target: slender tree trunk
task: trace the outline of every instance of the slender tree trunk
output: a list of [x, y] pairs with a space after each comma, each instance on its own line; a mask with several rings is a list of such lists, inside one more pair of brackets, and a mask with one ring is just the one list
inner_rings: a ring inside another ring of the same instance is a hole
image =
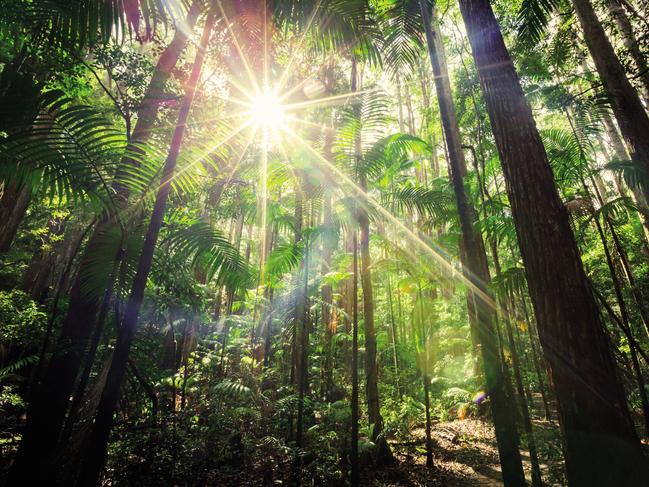
[[[426, 371], [423, 376], [425, 411], [426, 421], [425, 427], [426, 443], [426, 467], [431, 469], [434, 465], [432, 450], [431, 425], [430, 402], [430, 379]], [[427, 368], [428, 362], [427, 360], [426, 366]]]
[[357, 235], [356, 230], [353, 230], [352, 244], [353, 252], [352, 317], [352, 353], [351, 368], [352, 384], [351, 407], [351, 451], [350, 455], [351, 471], [351, 476], [350, 483], [352, 487], [357, 487], [360, 483], [360, 472], [358, 447], [359, 435], [359, 387], [358, 364], [358, 264]]
[[401, 398], [402, 392], [400, 386], [399, 376], [400, 372], [397, 349], [397, 344], [398, 340], [397, 335], [397, 325], [396, 325], [393, 307], [393, 302], [391, 282], [389, 274], [387, 278], [388, 286], [388, 298], [391, 329], [392, 348], [393, 354], [393, 360], [395, 372], [395, 383], [398, 398]]
[[473, 228], [477, 215], [467, 195], [463, 180], [466, 173], [465, 161], [461, 146], [459, 127], [454, 109], [443, 47], [437, 26], [433, 30], [425, 0], [420, 0], [420, 5], [436, 87], [438, 102], [448, 149], [450, 175], [456, 199], [462, 232], [462, 238], [465, 250], [463, 264], [465, 275], [472, 284], [468, 290], [469, 298], [473, 305], [476, 321], [474, 334], [481, 350], [486, 383], [491, 399], [492, 411], [504, 481], [506, 486], [525, 485], [524, 474], [519, 449], [519, 440], [514, 418], [510, 412], [506, 394], [506, 379], [498, 351], [498, 342], [496, 334], [496, 317], [494, 301], [490, 289], [490, 277], [485, 247], [481, 234]]
[[[333, 304], [333, 289], [331, 284], [324, 284], [321, 291], [322, 299], [322, 322], [324, 330], [325, 342], [325, 358], [323, 384], [323, 396], [328, 400], [331, 396], [333, 385], [333, 336], [335, 332], [334, 327], [332, 310]], [[327, 232], [333, 231], [332, 206], [332, 191], [325, 189], [323, 197], [323, 224], [326, 233], [323, 237], [322, 250], [322, 267], [321, 271], [324, 276], [330, 271], [331, 259], [338, 242]], [[329, 161], [333, 160], [332, 150], [333, 138], [333, 128], [330, 130], [325, 130], [325, 138], [323, 147], [324, 157]]]
[[532, 318], [529, 314], [526, 300], [522, 293], [524, 292], [521, 289], [521, 304], [532, 351], [531, 357], [539, 385], [540, 392], [542, 399], [546, 420], [551, 423], [553, 422], [551, 411], [549, 406], [548, 395], [546, 388], [547, 375], [543, 372], [547, 369], [544, 366], [542, 372], [541, 362], [543, 358], [538, 348], [537, 340], [537, 336], [533, 331], [533, 327]]
[[[376, 335], [374, 324], [374, 307], [372, 278], [370, 269], [371, 263], [369, 244], [370, 236], [369, 217], [366, 211], [359, 208], [357, 211], [360, 230], [360, 248], [361, 264], [360, 269], [361, 285], [363, 293], [363, 311], [365, 338], [365, 359], [366, 391], [368, 407], [368, 418], [373, 427], [373, 437], [371, 441], [375, 441], [382, 431], [383, 423], [380, 412], [378, 386], [378, 373]], [[360, 186], [362, 190], [366, 191], [365, 175], [360, 174]]]
[[506, 305], [504, 311], [505, 316], [504, 320], [508, 338], [509, 346], [512, 358], [514, 372], [515, 382], [518, 394], [523, 422], [527, 438], [531, 464], [532, 482], [532, 487], [540, 487], [543, 485], [542, 481], [538, 454], [529, 411], [525, 386], [522, 378], [521, 365], [509, 315]]
[[[301, 448], [303, 444], [304, 402], [308, 372], [306, 358], [307, 358], [308, 334], [307, 322], [308, 318], [308, 290], [307, 286], [308, 280], [308, 242], [305, 238], [305, 254], [300, 265], [296, 280], [296, 296], [295, 319], [294, 325], [295, 329], [296, 382], [298, 397], [298, 406], [296, 424], [296, 447]], [[303, 240], [302, 230], [304, 218], [302, 208], [304, 201], [301, 196], [296, 202], [296, 219], [300, 219], [296, 224], [296, 234], [295, 238], [296, 244]], [[298, 187], [295, 194], [301, 194], [303, 188]]]
[[[584, 38], [605, 89], [611, 99], [613, 110], [624, 138], [630, 151], [631, 158], [640, 163], [649, 171], [649, 118], [635, 90], [626, 76], [624, 68], [617, 57], [611, 44], [598, 18], [590, 0], [571, 0], [573, 4], [584, 34]], [[645, 197], [649, 193], [645, 188]]]
[[23, 185], [16, 189], [14, 185], [10, 185], [4, 189], [0, 202], [0, 253], [7, 252], [11, 246], [31, 200], [31, 194], [27, 186]]
[[[536, 314], [541, 341], [550, 369], [559, 405], [559, 415], [565, 441], [565, 455], [568, 479], [571, 485], [640, 485], [646, 480], [647, 468], [628, 410], [623, 389], [618, 379], [609, 341], [600, 319], [598, 307], [587, 280], [565, 208], [559, 197], [545, 150], [496, 20], [488, 0], [460, 0], [460, 7], [470, 41], [504, 174], [529, 288]], [[574, 0], [583, 6], [583, 0]]]
[[155, 248], [164, 215], [178, 156], [182, 143], [189, 114], [216, 16], [213, 7], [208, 15], [187, 86], [186, 93], [180, 109], [178, 120], [164, 167], [150, 222], [145, 239], [122, 323], [119, 330], [111, 366], [103, 393], [97, 409], [94, 427], [90, 437], [89, 447], [85, 452], [81, 467], [79, 485], [97, 485], [104, 463], [109, 436], [113, 421], [113, 414], [119, 398], [120, 390], [126, 369], [130, 348], [135, 335], [140, 308], [143, 302], [147, 279], [151, 268]]
[[[598, 234], [603, 246], [609, 271], [612, 281], [622, 321], [624, 325], [623, 330], [628, 330], [627, 334], [631, 334], [631, 330], [630, 321], [625, 301], [623, 296], [621, 283], [620, 283], [608, 244], [603, 229], [597, 217], [594, 220]], [[649, 400], [646, 393], [644, 380], [638, 359], [635, 340], [629, 340], [630, 354], [634, 371], [638, 385], [642, 408], [645, 428], [645, 432], [649, 437]]]
[[[366, 393], [368, 408], [368, 420], [372, 426], [372, 441], [379, 439], [379, 461], [381, 462], [389, 459], [391, 455], [386, 441], [381, 435], [383, 428], [383, 422], [380, 412], [378, 385], [378, 372], [376, 334], [374, 324], [374, 308], [372, 279], [370, 267], [371, 259], [369, 246], [370, 236], [370, 227], [369, 216], [366, 210], [362, 208], [356, 208], [356, 216], [360, 231], [360, 252], [361, 258], [360, 269], [361, 285], [363, 293], [363, 309], [365, 344], [365, 359]], [[366, 192], [367, 188], [366, 176], [361, 170], [357, 176], [361, 190]], [[352, 72], [352, 92], [357, 91], [356, 60], [354, 57]], [[357, 157], [360, 153], [360, 138], [355, 141]]]
[[[89, 294], [85, 288], [85, 270], [93, 268], [97, 253], [105, 246], [105, 235], [117, 226], [115, 218], [107, 216], [97, 225], [87, 244], [79, 263], [80, 270], [70, 293], [70, 303], [66, 319], [63, 324], [54, 355], [28, 409], [26, 429], [9, 476], [10, 483], [43, 484], [51, 480], [51, 470], [54, 466], [52, 456], [57, 450], [56, 444], [63, 425], [70, 397], [83, 361], [84, 352], [95, 324], [102, 296]], [[202, 7], [202, 2], [195, 1], [190, 9], [186, 22], [187, 29], [177, 29], [173, 39], [159, 59], [138, 113], [138, 121], [130, 139], [132, 144], [146, 141], [149, 137], [161, 105], [164, 101], [165, 85], [178, 61]], [[117, 199], [118, 204], [128, 197], [125, 189], [116, 184], [114, 189], [121, 195]], [[126, 155], [121, 162], [124, 167], [135, 163]], [[104, 275], [96, 277], [108, 283], [110, 276]]]

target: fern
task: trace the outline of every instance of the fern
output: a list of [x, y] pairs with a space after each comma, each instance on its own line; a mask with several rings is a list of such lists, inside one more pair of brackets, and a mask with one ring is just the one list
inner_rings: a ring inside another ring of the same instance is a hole
[[28, 366], [33, 365], [37, 363], [39, 358], [38, 354], [34, 354], [20, 359], [13, 363], [1, 369], [0, 370], [0, 379], [4, 378]]
[[215, 385], [212, 389], [212, 393], [222, 397], [226, 397], [237, 400], [250, 400], [252, 397], [252, 390], [248, 387], [238, 382], [229, 380], [225, 380]]

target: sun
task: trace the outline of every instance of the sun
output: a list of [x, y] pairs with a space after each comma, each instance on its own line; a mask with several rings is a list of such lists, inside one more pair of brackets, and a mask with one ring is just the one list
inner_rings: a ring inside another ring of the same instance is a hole
[[250, 116], [253, 122], [258, 126], [265, 129], [272, 129], [281, 127], [284, 123], [285, 119], [285, 110], [281, 103], [280, 98], [277, 94], [270, 89], [266, 88], [254, 97], [250, 105]]

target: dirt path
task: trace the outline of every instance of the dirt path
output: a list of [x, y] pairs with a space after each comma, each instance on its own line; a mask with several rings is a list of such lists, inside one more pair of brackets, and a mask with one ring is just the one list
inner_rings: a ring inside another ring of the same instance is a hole
[[[434, 468], [426, 469], [425, 458], [424, 429], [419, 429], [412, 431], [412, 441], [405, 443], [392, 442], [392, 448], [398, 463], [381, 471], [367, 472], [365, 485], [380, 486], [402, 486], [406, 487], [433, 486], [502, 486], [502, 478], [493, 429], [487, 422], [477, 419], [466, 419], [434, 424], [431, 434], [434, 445]], [[522, 451], [527, 480], [530, 472], [529, 458], [526, 451]]]

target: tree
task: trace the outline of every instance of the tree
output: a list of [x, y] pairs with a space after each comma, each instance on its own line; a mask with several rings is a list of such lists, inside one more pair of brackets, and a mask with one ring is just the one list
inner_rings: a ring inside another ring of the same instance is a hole
[[[597, 306], [586, 278], [564, 206], [559, 198], [545, 151], [494, 14], [487, 0], [461, 0], [460, 7], [467, 30], [504, 173], [529, 287], [537, 319], [541, 341], [558, 399], [560, 420], [565, 439], [565, 454], [568, 480], [576, 485], [622, 482], [632, 486], [646, 476], [646, 464], [630, 419], [623, 390], [617, 377], [609, 342], [604, 331]], [[556, 278], [555, 269], [561, 269], [561, 279]]]
[[573, 4], [583, 30], [585, 41], [605, 89], [611, 98], [612, 107], [624, 138], [629, 148], [631, 157], [649, 168], [649, 141], [646, 136], [649, 131], [649, 117], [643, 106], [637, 93], [626, 76], [624, 69], [616, 55], [612, 46], [598, 18], [590, 0], [573, 0]]
[[[96, 256], [105, 246], [106, 235], [119, 228], [118, 215], [112, 214], [103, 217], [90, 237], [79, 263], [80, 269], [70, 292], [70, 303], [65, 321], [59, 336], [55, 354], [51, 359], [36, 390], [28, 412], [28, 420], [24, 437], [12, 468], [11, 479], [28, 479], [35, 475], [43, 479], [48, 479], [53, 465], [57, 442], [64, 422], [69, 400], [82, 364], [87, 345], [97, 322], [97, 317], [102, 300], [101, 296], [87, 291], [85, 280], [89, 271], [93, 269]], [[178, 29], [169, 45], [161, 55], [138, 113], [138, 120], [132, 134], [129, 148], [121, 161], [122, 166], [137, 165], [136, 153], [140, 144], [145, 143], [150, 135], [164, 96], [165, 85], [188, 40], [187, 30]], [[118, 177], [114, 186], [118, 203], [123, 210], [128, 198], [128, 188], [120, 184]], [[187, 26], [193, 27], [200, 11], [200, 4], [197, 0], [187, 16]], [[112, 266], [108, 266], [106, 275], [94, 277], [109, 288], [116, 276], [111, 274]], [[120, 247], [115, 259], [123, 252]]]
[[505, 485], [524, 485], [525, 481], [518, 447], [519, 441], [514, 418], [507, 410], [507, 399], [505, 391], [505, 377], [500, 360], [495, 330], [496, 310], [490, 287], [491, 281], [484, 242], [480, 233], [475, 230], [474, 225], [477, 218], [475, 209], [467, 197], [463, 179], [466, 173], [466, 168], [459, 128], [453, 104], [450, 82], [446, 68], [445, 57], [438, 30], [434, 33], [425, 0], [420, 0], [421, 11], [436, 88], [439, 107], [449, 154], [449, 172], [455, 195], [462, 232], [462, 240], [465, 258], [462, 262], [467, 280], [470, 284], [468, 291], [468, 302], [475, 307], [470, 313], [475, 313], [474, 333], [480, 346], [487, 387], [490, 393], [499, 452]]
[[85, 453], [81, 464], [79, 485], [94, 485], [98, 483], [104, 464], [108, 440], [113, 420], [113, 414], [118, 401], [123, 380], [126, 371], [130, 348], [136, 332], [138, 318], [149, 273], [151, 269], [155, 247], [162, 224], [176, 164], [183, 140], [190, 111], [215, 21], [215, 8], [211, 8], [207, 17], [182, 104], [179, 112], [178, 119], [162, 174], [161, 181], [157, 194], [134, 280], [118, 335], [113, 358], [97, 410], [88, 448]]

